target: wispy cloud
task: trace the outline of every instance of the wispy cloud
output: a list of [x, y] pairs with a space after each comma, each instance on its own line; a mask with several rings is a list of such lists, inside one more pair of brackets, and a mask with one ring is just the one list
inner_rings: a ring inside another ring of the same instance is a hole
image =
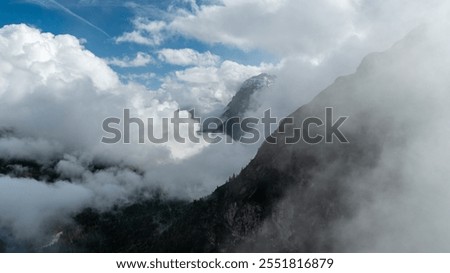
[[190, 48], [178, 49], [171, 49], [167, 48], [159, 51], [158, 53], [158, 57], [160, 60], [170, 64], [184, 66], [189, 66], [193, 65], [200, 66], [213, 66], [217, 64], [220, 60], [219, 56], [215, 55], [208, 51], [201, 53], [197, 51]]
[[128, 42], [135, 43], [143, 45], [156, 46], [161, 44], [165, 38], [165, 32], [167, 32], [167, 23], [164, 21], [151, 21], [142, 17], [138, 17], [133, 20], [134, 30], [130, 32], [126, 32], [121, 35], [115, 39], [117, 43]]
[[53, 7], [55, 7], [63, 11], [68, 14], [93, 28], [102, 33], [108, 37], [111, 37], [108, 33], [101, 28], [97, 26], [91, 22], [74, 12], [64, 5], [54, 0], [28, 0], [28, 2], [40, 5], [48, 8]]
[[135, 67], [141, 67], [146, 66], [152, 62], [153, 58], [148, 54], [142, 52], [138, 52], [135, 58], [131, 58], [127, 56], [121, 59], [115, 57], [106, 59], [107, 63], [111, 65], [120, 67], [124, 68]]

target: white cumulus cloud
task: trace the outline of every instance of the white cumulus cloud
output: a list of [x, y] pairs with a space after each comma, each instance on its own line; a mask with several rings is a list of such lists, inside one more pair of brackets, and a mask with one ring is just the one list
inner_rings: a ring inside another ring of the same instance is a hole
[[[109, 67], [107, 62], [85, 49], [78, 39], [69, 35], [53, 35], [22, 24], [0, 27], [0, 132], [0, 160], [35, 162], [53, 171], [57, 181], [46, 183], [46, 178], [22, 179], [14, 177], [31, 171], [27, 167], [11, 166], [14, 170], [6, 176], [0, 177], [0, 231], [7, 230], [17, 238], [27, 240], [42, 233], [48, 241], [57, 230], [59, 221], [87, 206], [105, 210], [115, 204], [122, 204], [147, 196], [157, 189], [162, 189], [167, 196], [188, 199], [197, 198], [207, 194], [247, 163], [257, 148], [235, 144], [209, 145], [203, 141], [199, 144], [189, 143], [181, 144], [174, 141], [173, 130], [169, 132], [169, 142], [159, 145], [148, 141], [143, 144], [138, 144], [137, 126], [131, 126], [131, 144], [120, 143], [109, 145], [101, 143], [101, 138], [108, 135], [102, 130], [102, 122], [109, 117], [120, 118], [123, 126], [123, 110], [128, 108], [132, 117], [138, 117], [145, 121], [153, 117], [154, 125], [150, 128], [145, 124], [145, 133], [149, 130], [156, 136], [162, 135], [162, 118], [172, 118], [174, 112], [187, 103], [211, 110], [211, 101], [221, 101], [215, 106], [220, 110], [241, 80], [260, 72], [262, 67], [245, 66], [226, 61], [219, 66], [191, 67], [168, 76], [163, 87], [158, 90], [150, 90], [131, 81], [127, 84], [121, 82], [117, 74]], [[224, 164], [224, 160], [233, 154], [240, 155], [230, 164]], [[187, 128], [181, 127], [181, 135], [187, 136]], [[181, 111], [182, 116], [187, 116], [187, 111]], [[206, 157], [208, 162], [206, 168], [204, 162]], [[9, 210], [5, 214], [1, 208]]]
[[123, 58], [119, 58], [115, 57], [106, 59], [107, 63], [112, 66], [116, 66], [124, 68], [135, 67], [141, 67], [146, 66], [151, 63], [152, 63], [153, 59], [149, 54], [142, 52], [138, 52], [134, 58], [129, 58], [131, 57], [126, 56]]
[[139, 17], [133, 20], [134, 31], [124, 33], [120, 36], [115, 39], [117, 43], [127, 42], [141, 44], [141, 45], [156, 46], [162, 43], [165, 37], [164, 32], [168, 25], [163, 21], [150, 21], [144, 18]]
[[193, 66], [191, 65], [200, 66], [213, 66], [217, 64], [220, 60], [219, 56], [215, 55], [208, 51], [201, 53], [195, 50], [189, 48], [179, 49], [171, 49], [167, 48], [158, 51], [158, 57], [160, 60], [170, 64], [184, 66]]

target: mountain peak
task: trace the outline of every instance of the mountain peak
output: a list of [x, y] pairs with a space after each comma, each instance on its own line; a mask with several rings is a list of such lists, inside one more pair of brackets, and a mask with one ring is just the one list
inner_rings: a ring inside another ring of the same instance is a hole
[[243, 118], [244, 114], [249, 111], [253, 111], [257, 110], [260, 106], [254, 98], [254, 95], [264, 89], [270, 87], [274, 83], [276, 76], [265, 73], [260, 74], [252, 77], [244, 81], [239, 89], [225, 108], [223, 114], [219, 117], [222, 121], [222, 125], [218, 128], [213, 130], [204, 130], [204, 132], [219, 132], [227, 134], [237, 141], [243, 133], [239, 130], [233, 130], [233, 124], [227, 124], [227, 121], [233, 118]]
[[226, 120], [233, 117], [240, 117], [249, 110], [255, 110], [259, 107], [256, 105], [252, 105], [252, 98], [255, 93], [263, 89], [271, 86], [275, 80], [276, 76], [264, 73], [254, 76], [244, 81], [240, 88], [232, 99], [228, 104], [225, 109], [224, 113], [222, 115], [222, 119]]
[[252, 77], [246, 80], [245, 80], [240, 89], [240, 90], [248, 88], [260, 89], [265, 87], [269, 87], [275, 81], [276, 77], [276, 76], [265, 73], [260, 74]]

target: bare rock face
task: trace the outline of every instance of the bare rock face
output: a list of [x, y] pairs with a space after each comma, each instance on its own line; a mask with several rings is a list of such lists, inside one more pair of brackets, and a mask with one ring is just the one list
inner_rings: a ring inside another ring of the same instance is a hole
[[252, 97], [256, 93], [260, 91], [264, 88], [270, 87], [272, 85], [276, 78], [275, 76], [264, 73], [253, 77], [246, 80], [242, 85], [238, 91], [226, 107], [224, 112], [221, 117], [224, 119], [228, 119], [234, 117], [242, 117], [243, 114], [249, 110], [257, 110], [258, 106], [256, 102], [252, 101]]
[[225, 108], [224, 111], [220, 117], [222, 124], [216, 129], [203, 129], [204, 132], [218, 132], [226, 134], [232, 137], [234, 140], [238, 140], [242, 136], [242, 132], [236, 127], [232, 127], [235, 122], [231, 119], [240, 119], [245, 118], [245, 113], [249, 111], [255, 111], [259, 108], [258, 101], [255, 97], [260, 92], [266, 88], [269, 88], [277, 78], [275, 76], [263, 73], [250, 78], [245, 81], [232, 99]]

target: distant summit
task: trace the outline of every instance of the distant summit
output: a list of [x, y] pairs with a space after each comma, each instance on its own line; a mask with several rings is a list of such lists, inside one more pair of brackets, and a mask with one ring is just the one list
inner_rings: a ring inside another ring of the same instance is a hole
[[243, 83], [237, 92], [225, 108], [223, 113], [220, 117], [223, 124], [216, 129], [208, 130], [204, 129], [203, 132], [218, 132], [224, 133], [230, 136], [237, 141], [241, 137], [242, 133], [237, 127], [232, 125], [237, 123], [235, 122], [231, 122], [230, 119], [240, 118], [240, 119], [244, 118], [244, 114], [249, 111], [256, 111], [260, 106], [253, 96], [262, 90], [271, 86], [275, 80], [276, 76], [263, 73], [252, 77], [243, 82]]
[[224, 112], [221, 117], [225, 120], [234, 117], [242, 117], [247, 111], [252, 110], [257, 110], [258, 106], [256, 101], [252, 100], [254, 94], [272, 85], [276, 78], [275, 76], [264, 73], [253, 77], [246, 80], [242, 85], [238, 91], [226, 107]]

